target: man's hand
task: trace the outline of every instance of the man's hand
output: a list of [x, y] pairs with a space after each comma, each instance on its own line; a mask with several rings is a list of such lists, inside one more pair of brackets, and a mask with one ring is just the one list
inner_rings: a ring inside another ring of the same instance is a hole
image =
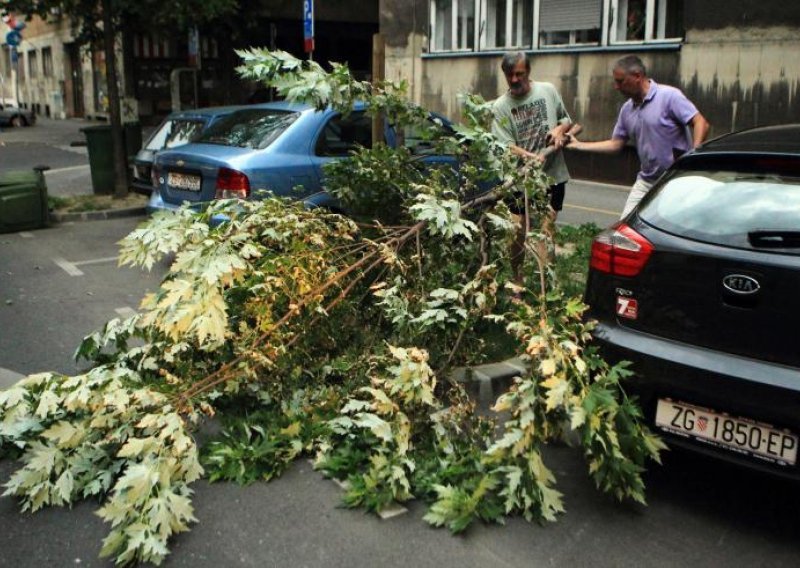
[[555, 152], [560, 149], [566, 144], [565, 136], [565, 132], [572, 127], [570, 124], [559, 124], [549, 131], [546, 137], [546, 144], [549, 146], [553, 146]]
[[578, 123], [573, 123], [569, 128], [564, 135], [564, 143], [565, 147], [572, 149], [577, 149], [577, 147], [580, 142], [576, 137], [582, 130], [582, 125]]
[[573, 133], [566, 133], [565, 138], [566, 140], [565, 147], [569, 149], [577, 149], [577, 147], [580, 142]]

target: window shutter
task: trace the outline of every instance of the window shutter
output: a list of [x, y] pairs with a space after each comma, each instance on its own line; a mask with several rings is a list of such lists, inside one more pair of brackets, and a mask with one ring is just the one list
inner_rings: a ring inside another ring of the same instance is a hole
[[601, 28], [602, 0], [541, 0], [540, 9], [540, 19], [539, 32], [545, 32], [566, 31]]

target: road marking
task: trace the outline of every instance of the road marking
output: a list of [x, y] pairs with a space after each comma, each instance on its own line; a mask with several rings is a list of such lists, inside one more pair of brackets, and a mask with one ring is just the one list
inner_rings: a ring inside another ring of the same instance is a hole
[[0, 368], [0, 389], [8, 388], [26, 376], [4, 368]]
[[22, 238], [33, 238], [34, 236], [32, 233], [28, 232], [19, 232], [18, 235]]
[[46, 174], [60, 173], [63, 172], [73, 171], [81, 169], [88, 169], [91, 167], [87, 164], [88, 165], [81, 165], [61, 168], [55, 169], [46, 170]]
[[56, 264], [71, 276], [81, 276], [85, 274], [80, 270], [72, 263], [64, 259], [59, 257], [60, 258], [53, 258], [54, 263]]
[[110, 262], [116, 262], [119, 258], [115, 256], [113, 257], [109, 257], [79, 261], [72, 262], [73, 266], [78, 266], [96, 264], [100, 264]]
[[126, 306], [126, 307], [115, 308], [115, 311], [117, 314], [126, 319], [137, 315], [139, 313], [131, 308]]
[[599, 186], [604, 188], [616, 190], [622, 192], [629, 193], [631, 189], [631, 185], [624, 185], [608, 183], [600, 182], [589, 180], [577, 179], [572, 180], [577, 184], [583, 184], [595, 186]]
[[607, 215], [619, 218], [620, 212], [603, 209], [574, 205], [565, 203], [564, 207], [575, 209]]
[[109, 257], [71, 262], [59, 257], [53, 259], [54, 262], [71, 276], [81, 276], [85, 274], [77, 267], [88, 265], [108, 263], [117, 261], [119, 257], [113, 256], [115, 257]]

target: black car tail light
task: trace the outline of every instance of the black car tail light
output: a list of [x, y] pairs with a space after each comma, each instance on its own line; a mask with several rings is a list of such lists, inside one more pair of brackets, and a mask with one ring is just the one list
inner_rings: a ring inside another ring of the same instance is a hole
[[628, 277], [635, 276], [640, 272], [647, 262], [653, 250], [653, 246], [650, 242], [627, 225], [620, 222], [600, 233], [593, 241], [591, 251], [590, 267], [599, 271], [615, 275]]
[[247, 199], [250, 193], [250, 185], [248, 177], [244, 173], [227, 168], [220, 168], [217, 177], [215, 198], [220, 199], [236, 198], [243, 199]]
[[159, 182], [159, 178], [157, 169], [155, 165], [151, 168], [150, 175], [151, 183], [152, 187], [156, 190], [158, 190], [160, 185]]

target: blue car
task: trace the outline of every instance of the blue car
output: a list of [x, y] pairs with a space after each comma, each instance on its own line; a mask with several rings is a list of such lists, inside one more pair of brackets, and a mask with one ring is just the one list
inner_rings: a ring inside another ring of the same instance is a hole
[[[323, 206], [339, 211], [336, 201], [323, 188], [323, 164], [346, 157], [359, 146], [371, 147], [372, 119], [365, 112], [365, 104], [358, 104], [347, 117], [331, 109], [320, 111], [301, 103], [274, 102], [249, 106], [219, 119], [194, 142], [173, 150], [160, 151], [154, 164], [153, 181], [158, 190], [153, 192], [148, 207], [150, 211], [179, 208], [183, 203], [200, 204], [219, 198], [251, 199], [268, 194], [304, 200], [311, 207]], [[394, 147], [401, 137], [405, 146], [414, 146], [423, 153], [427, 150], [424, 141], [408, 136], [398, 137], [394, 129], [387, 125], [384, 134], [387, 144]], [[423, 161], [456, 164], [453, 156], [424, 156]], [[446, 118], [431, 116], [447, 125]]]
[[152, 132], [134, 158], [132, 169], [132, 188], [135, 192], [145, 195], [151, 195], [153, 188], [151, 174], [151, 170], [156, 153], [166, 149], [174, 148], [194, 141], [208, 128], [221, 118], [230, 114], [235, 111], [247, 107], [241, 106], [223, 106], [186, 110], [173, 112]]

